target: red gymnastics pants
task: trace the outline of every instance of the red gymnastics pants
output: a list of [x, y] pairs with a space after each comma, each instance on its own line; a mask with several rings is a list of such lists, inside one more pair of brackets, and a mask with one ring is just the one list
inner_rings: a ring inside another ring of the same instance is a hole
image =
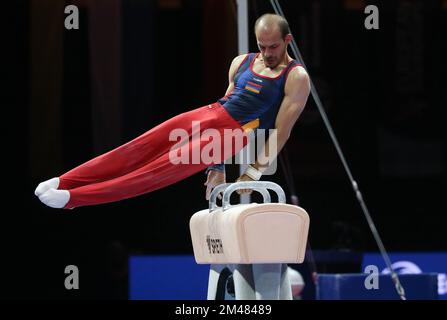
[[[73, 169], [59, 177], [60, 181], [58, 189], [64, 189], [70, 191], [70, 199], [64, 208], [68, 209], [81, 206], [92, 205], [117, 201], [150, 192], [167, 186], [184, 179], [208, 167], [211, 163], [204, 163], [202, 158], [192, 164], [179, 163], [175, 165], [170, 158], [170, 151], [179, 141], [169, 141], [170, 132], [175, 129], [182, 129], [188, 132], [189, 138], [188, 149], [192, 155], [196, 147], [201, 149], [211, 142], [200, 139], [192, 139], [193, 127], [193, 121], [199, 121], [201, 134], [206, 129], [218, 129], [221, 139], [221, 162], [229, 152], [230, 157], [242, 149], [246, 144], [248, 139], [239, 123], [230, 116], [223, 106], [218, 103], [210, 104], [178, 115], [164, 122], [131, 141], [111, 151], [97, 157]], [[243, 135], [243, 145], [239, 148], [233, 138], [231, 146], [224, 145], [224, 129], [231, 129], [240, 133], [239, 138]]]

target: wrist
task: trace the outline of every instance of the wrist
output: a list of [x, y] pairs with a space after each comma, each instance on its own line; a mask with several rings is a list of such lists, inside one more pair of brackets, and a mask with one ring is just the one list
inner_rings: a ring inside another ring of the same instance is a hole
[[217, 164], [209, 166], [205, 171], [205, 175], [209, 175], [207, 174], [211, 171], [215, 171], [220, 172], [224, 174], [225, 174], [225, 167], [224, 163], [220, 164]]
[[248, 165], [244, 173], [247, 176], [256, 181], [260, 180], [260, 179], [262, 176], [262, 172], [254, 167], [250, 165]]

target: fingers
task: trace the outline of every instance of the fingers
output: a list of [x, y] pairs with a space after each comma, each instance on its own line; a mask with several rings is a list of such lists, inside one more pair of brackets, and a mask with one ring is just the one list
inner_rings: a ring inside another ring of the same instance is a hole
[[[211, 170], [208, 174], [206, 182], [204, 184], [206, 187], [206, 200], [209, 200], [212, 192], [215, 187], [223, 183], [225, 183], [225, 175], [217, 171]], [[222, 197], [219, 193], [218, 198], [218, 199], [222, 199]]]
[[[209, 201], [210, 197], [211, 194], [215, 186], [216, 185], [208, 184], [206, 190], [206, 200]], [[254, 191], [251, 189], [240, 189], [238, 190], [235, 191], [240, 195], [245, 194], [250, 194]], [[220, 200], [222, 200], [222, 192], [218, 192], [220, 193], [216, 197]]]
[[[206, 191], [206, 200], [209, 200], [210, 198], [210, 196], [212, 192], [213, 191], [215, 186], [209, 185], [208, 184]], [[221, 200], [222, 200], [222, 192], [219, 192], [217, 196], [218, 199]]]
[[237, 190], [237, 192], [239, 195], [246, 194], [251, 194], [253, 190], [251, 189], [241, 189]]
[[206, 190], [206, 200], [209, 200], [210, 198], [211, 193], [213, 188], [213, 186], [212, 186], [209, 184], [208, 183]]
[[210, 180], [209, 175], [208, 175], [206, 180], [204, 184], [205, 186], [208, 185], [209, 181]]

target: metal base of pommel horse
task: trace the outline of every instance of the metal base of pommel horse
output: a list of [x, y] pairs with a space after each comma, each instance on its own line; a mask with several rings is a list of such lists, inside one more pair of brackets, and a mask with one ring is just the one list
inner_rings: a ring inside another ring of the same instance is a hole
[[[261, 181], [222, 184], [216, 187], [211, 194], [209, 202], [209, 209], [202, 210], [194, 214], [189, 221], [195, 259], [198, 264], [211, 264], [208, 285], [208, 300], [214, 300], [223, 297], [219, 293], [219, 289], [228, 276], [228, 270], [233, 274], [235, 300], [292, 300], [291, 286], [287, 274], [287, 263], [302, 263], [304, 259], [309, 227], [309, 216], [305, 210], [297, 206], [286, 204], [284, 192], [280, 186], [272, 182]], [[264, 203], [259, 203], [231, 205], [230, 200], [231, 194], [238, 189], [251, 189], [262, 194]], [[278, 197], [278, 203], [271, 203], [269, 189], [275, 191]], [[218, 207], [216, 203], [217, 195], [223, 191], [222, 207]]]

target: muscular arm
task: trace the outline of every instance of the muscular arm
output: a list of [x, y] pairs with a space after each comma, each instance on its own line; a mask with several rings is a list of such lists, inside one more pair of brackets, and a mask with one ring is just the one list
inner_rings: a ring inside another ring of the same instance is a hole
[[240, 55], [234, 58], [231, 64], [228, 75], [229, 79], [229, 84], [225, 94], [226, 97], [228, 95], [233, 91], [234, 87], [234, 78], [239, 67], [247, 55], [245, 54], [241, 55]]
[[[294, 125], [298, 119], [305, 106], [310, 90], [310, 82], [307, 72], [301, 67], [296, 67], [290, 71], [285, 87], [285, 94], [277, 115], [274, 132], [269, 136], [269, 140], [261, 151], [261, 155], [266, 155], [271, 162], [279, 153], [289, 138]], [[266, 160], [260, 157], [253, 166], [259, 170], [264, 171], [268, 168], [268, 164]], [[276, 139], [277, 149], [275, 154], [270, 155], [269, 150], [269, 143], [270, 139]]]
[[[228, 96], [234, 89], [234, 78], [237, 71], [242, 62], [245, 58], [248, 55], [244, 54], [238, 56], [234, 58], [229, 69], [228, 76], [229, 80], [229, 84], [225, 94], [225, 96]], [[224, 171], [224, 165], [222, 164], [218, 164], [216, 165], [209, 166], [206, 172], [207, 175], [210, 170], [217, 171]]]
[[[206, 200], [209, 200], [210, 195], [215, 186], [226, 182], [225, 173], [225, 168], [224, 164], [217, 165], [212, 165], [206, 170], [207, 178], [206, 182], [204, 184], [206, 187], [206, 192], [205, 196]], [[244, 59], [247, 55], [241, 55], [235, 58], [234, 58], [231, 64], [229, 71], [229, 84], [225, 94], [227, 96], [233, 91], [234, 87], [234, 78], [237, 70]], [[221, 198], [220, 194], [218, 197]]]

